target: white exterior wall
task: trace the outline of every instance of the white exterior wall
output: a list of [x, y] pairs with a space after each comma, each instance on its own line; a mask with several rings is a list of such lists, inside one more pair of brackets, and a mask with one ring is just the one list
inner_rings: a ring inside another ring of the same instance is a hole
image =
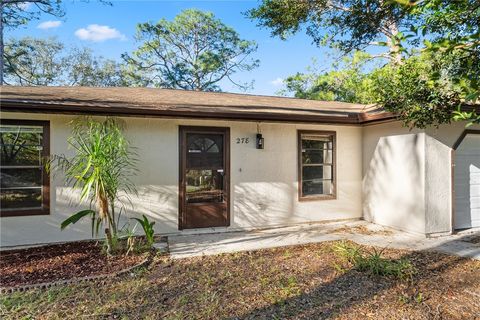
[[[452, 148], [465, 129], [465, 123], [454, 123], [424, 130], [411, 130], [403, 127], [399, 121], [363, 127], [363, 212], [366, 220], [411, 232], [426, 234], [439, 234], [452, 232], [452, 199], [451, 156]], [[468, 129], [480, 129], [480, 126], [473, 126]]]
[[453, 206], [451, 193], [452, 189], [451, 172], [451, 148], [440, 141], [426, 134], [425, 149], [425, 203], [426, 208], [425, 215], [425, 234], [447, 233], [452, 231], [451, 220], [452, 206]]
[[[427, 197], [426, 201], [428, 208], [426, 215], [426, 233], [429, 234], [451, 232], [453, 229], [452, 223], [453, 219], [452, 215], [454, 205], [452, 191], [453, 186], [452, 175], [452, 148], [465, 130], [466, 123], [460, 122], [454, 123], [447, 125], [443, 125], [438, 128], [430, 128], [425, 130], [428, 138], [427, 143], [427, 179], [426, 183], [427, 187]], [[480, 130], [480, 124], [467, 128], [473, 130]]]
[[410, 131], [397, 122], [391, 122], [382, 124], [363, 127], [363, 210], [364, 218], [368, 221], [415, 233], [424, 233], [425, 227], [425, 176], [425, 135], [417, 131]]
[[[178, 232], [178, 125], [218, 126], [230, 127], [231, 143], [231, 229], [262, 227], [328, 220], [358, 218], [362, 217], [362, 128], [351, 126], [308, 125], [298, 124], [261, 124], [261, 130], [265, 140], [265, 150], [255, 149], [256, 122], [249, 122], [132, 118], [124, 118], [127, 124], [127, 137], [137, 149], [140, 160], [138, 164], [139, 172], [134, 181], [138, 188], [139, 198], [131, 198], [136, 206], [128, 214], [145, 214], [156, 220], [156, 231], [160, 233]], [[90, 225], [88, 219], [61, 231], [58, 225], [66, 218], [86, 205], [79, 205], [78, 192], [64, 185], [62, 176], [51, 177], [51, 213], [47, 216], [5, 217], [0, 219], [0, 245], [5, 246], [86, 239], [90, 238]], [[337, 199], [299, 202], [297, 196], [297, 133], [299, 129], [314, 130], [329, 130], [337, 132]], [[68, 154], [66, 138], [71, 134], [68, 123], [75, 116], [14, 113], [2, 112], [0, 117], [10, 119], [50, 120], [51, 140], [51, 154]], [[235, 137], [249, 137], [251, 142], [247, 144], [235, 144]]]

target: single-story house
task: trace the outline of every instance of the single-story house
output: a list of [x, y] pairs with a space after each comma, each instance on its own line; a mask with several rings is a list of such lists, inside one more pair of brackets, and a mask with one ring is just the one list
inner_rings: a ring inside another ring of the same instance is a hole
[[[70, 134], [69, 122], [79, 115], [114, 116], [124, 119], [127, 125], [126, 134], [139, 155], [138, 174], [134, 179], [139, 194], [132, 199], [134, 206], [126, 212], [127, 216], [144, 214], [155, 220], [157, 233], [170, 234], [240, 230], [347, 219], [363, 219], [409, 232], [427, 235], [449, 234], [459, 229], [480, 227], [480, 126], [465, 127], [465, 123], [454, 123], [436, 128], [408, 130], [391, 114], [377, 107], [357, 104], [238, 94], [142, 88], [28, 87], [2, 86], [1, 91], [1, 219], [1, 247], [87, 239], [92, 236], [88, 219], [61, 231], [59, 223], [88, 204], [79, 202], [79, 192], [66, 185], [60, 176], [47, 174], [40, 162], [40, 157], [52, 154], [71, 154], [67, 141]], [[19, 139], [11, 139], [12, 133]]]

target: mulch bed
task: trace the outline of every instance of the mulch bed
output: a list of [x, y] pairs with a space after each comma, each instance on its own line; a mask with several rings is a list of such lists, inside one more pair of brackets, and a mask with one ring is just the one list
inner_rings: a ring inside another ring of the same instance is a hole
[[133, 266], [141, 262], [145, 257], [141, 255], [121, 255], [109, 257], [102, 251], [101, 244], [93, 241], [76, 242], [13, 250], [4, 251], [0, 252], [0, 287], [13, 287], [78, 278], [115, 273]]

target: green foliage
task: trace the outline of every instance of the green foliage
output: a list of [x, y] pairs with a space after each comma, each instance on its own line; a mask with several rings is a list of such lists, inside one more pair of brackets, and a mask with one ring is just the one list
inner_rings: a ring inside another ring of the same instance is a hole
[[74, 47], [68, 48], [55, 38], [40, 39], [28, 37], [18, 39], [12, 38], [8, 40], [5, 46], [5, 82], [14, 85], [42, 85], [46, 86], [53, 85], [110, 87], [126, 85], [127, 83], [123, 66], [115, 61], [94, 55], [91, 49]]
[[295, 97], [299, 98], [329, 101], [340, 101], [356, 103], [363, 103], [367, 104], [375, 102], [373, 94], [373, 89], [372, 81], [363, 70], [365, 65], [370, 60], [370, 55], [360, 52], [356, 52], [353, 56], [344, 58], [341, 65], [335, 65], [336, 70], [320, 74], [312, 73], [298, 73], [289, 77], [285, 81], [286, 89], [279, 93], [284, 94], [293, 93]]
[[334, 245], [333, 249], [336, 255], [359, 271], [368, 273], [379, 276], [390, 276], [404, 280], [408, 280], [412, 278], [416, 271], [411, 262], [406, 259], [392, 260], [383, 257], [383, 250], [379, 251], [375, 249], [371, 252], [366, 252], [360, 247], [349, 243], [345, 241], [341, 242], [341, 243]]
[[263, 0], [258, 7], [250, 10], [246, 13], [248, 17], [258, 21], [258, 25], [272, 30], [272, 35], [284, 39], [290, 35], [297, 32], [305, 25], [307, 33], [317, 45], [327, 45], [331, 47], [340, 49], [343, 53], [350, 53], [356, 50], [362, 50], [373, 45], [387, 47], [390, 52], [379, 55], [397, 63], [401, 58], [401, 47], [398, 42], [406, 40], [401, 32], [408, 24], [408, 22], [415, 20], [416, 16], [409, 13], [408, 6], [390, 1], [350, 0], [315, 1], [281, 0]]
[[[365, 63], [369, 60], [368, 55], [357, 53], [351, 58], [347, 58], [340, 69], [318, 75], [314, 73], [308, 74], [297, 74], [286, 79], [286, 93], [293, 93], [296, 97], [323, 100], [331, 100], [358, 103], [370, 104], [374, 103], [383, 106], [388, 111], [395, 113], [403, 121], [406, 126], [422, 128], [449, 123], [453, 120], [459, 121], [464, 120], [479, 123], [478, 116], [474, 111], [470, 112], [460, 111], [460, 107], [465, 106], [466, 100], [465, 95], [467, 91], [475, 90], [476, 82], [473, 75], [480, 72], [480, 64], [464, 66], [465, 56], [464, 52], [456, 50], [449, 52], [435, 52], [426, 50], [411, 56], [400, 64], [389, 64], [372, 69], [364, 68]], [[463, 75], [470, 75], [466, 79]]]
[[54, 38], [42, 39], [37, 39], [29, 37], [25, 37], [21, 39], [9, 39], [5, 45], [5, 82], [9, 84], [30, 85], [52, 85], [58, 77], [62, 72], [64, 60], [61, 56], [65, 46]]
[[[3, 17], [3, 21], [2, 21], [7, 28], [15, 28], [26, 24], [32, 20], [39, 19], [42, 13], [44, 13], [59, 17], [63, 17], [65, 13], [61, 5], [61, 0], [35, 0], [13, 1], [6, 0], [2, 2]], [[28, 5], [30, 10], [25, 10]]]
[[148, 247], [149, 246], [150, 247], [153, 245], [154, 241], [154, 235], [155, 231], [153, 227], [155, 225], [155, 221], [149, 221], [148, 218], [144, 215], [142, 215], [143, 219], [135, 218], [131, 218], [137, 221], [142, 227], [146, 237]]
[[455, 52], [447, 56], [426, 52], [404, 61], [402, 65], [397, 66], [389, 65], [373, 71], [370, 75], [375, 87], [374, 93], [376, 102], [383, 106], [388, 110], [398, 115], [408, 127], [424, 128], [432, 125], [437, 126], [441, 124], [450, 123], [454, 112], [463, 104], [462, 89], [455, 81], [454, 74], [456, 72], [458, 57]]
[[[425, 17], [425, 23], [419, 26], [424, 33], [429, 33], [433, 35], [431, 41], [425, 41], [426, 50], [430, 52], [447, 56], [455, 53], [457, 59], [456, 64], [456, 69], [450, 75], [451, 79], [458, 85], [461, 90], [461, 99], [467, 103], [480, 105], [480, 3], [476, 0], [459, 0], [455, 1], [439, 0], [426, 0], [418, 3], [413, 8]], [[480, 123], [479, 115], [475, 112], [471, 112], [459, 110], [453, 113], [453, 119], [456, 120], [468, 121], [468, 125], [475, 123]]]
[[[322, 1], [263, 0], [259, 6], [247, 12], [249, 17], [258, 21], [259, 25], [272, 29], [272, 35], [284, 39], [304, 27], [317, 45], [326, 45], [339, 49], [346, 55], [356, 50], [365, 50], [372, 45], [389, 47], [388, 53], [375, 54], [369, 58], [380, 57], [389, 59], [388, 65], [365, 72], [348, 65], [342, 69], [324, 73], [303, 74], [298, 73], [286, 79], [286, 92], [302, 98], [363, 103], [376, 103], [397, 114], [407, 126], [423, 128], [448, 123], [452, 120], [467, 120], [470, 124], [479, 122], [478, 112], [471, 112], [461, 109], [465, 104], [480, 105], [480, 33], [479, 29], [480, 7], [477, 0], [436, 0], [414, 1], [407, 0], [385, 1], [347, 0]], [[424, 48], [419, 48], [423, 42]]]
[[[118, 239], [118, 232], [117, 227], [121, 212], [116, 214], [116, 204], [120, 204], [124, 208], [125, 200], [129, 201], [128, 194], [135, 193], [135, 187], [129, 179], [136, 170], [135, 166], [136, 162], [135, 155], [124, 135], [122, 126], [116, 119], [108, 118], [103, 122], [95, 121], [90, 118], [80, 118], [72, 121], [72, 135], [68, 140], [69, 146], [76, 152], [72, 157], [56, 156], [51, 160], [54, 169], [61, 170], [65, 175], [66, 183], [80, 190], [81, 200], [89, 200], [90, 204], [94, 204], [96, 209], [80, 211], [64, 221], [61, 225], [62, 229], [75, 222], [87, 216], [92, 217], [92, 232], [97, 236], [100, 224], [104, 227], [107, 240], [107, 252], [111, 253]], [[120, 197], [120, 192], [125, 193], [125, 197]]]
[[[71, 224], [74, 224], [86, 216], [90, 215], [91, 216], [93, 221], [96, 221], [96, 212], [93, 210], [87, 209], [89, 210], [83, 210], [76, 213], [71, 216], [65, 220], [61, 223], [61, 227], [62, 231], [64, 229]], [[95, 234], [98, 234], [98, 229], [96, 228], [97, 222], [96, 224], [92, 222], [92, 236], [95, 236]]]
[[453, 118], [456, 121], [467, 121], [467, 125], [466, 126], [468, 127], [474, 124], [480, 124], [480, 114], [478, 113], [474, 110], [470, 111], [465, 111], [457, 110], [452, 113], [454, 113]]
[[191, 9], [183, 11], [171, 21], [163, 19], [156, 23], [149, 22], [138, 24], [136, 38], [140, 45], [131, 55], [124, 53], [123, 58], [129, 63], [129, 73], [134, 84], [140, 86], [150, 86], [205, 91], [220, 91], [219, 82], [224, 79], [244, 89], [248, 88], [248, 84], [240, 84], [233, 81], [231, 77], [238, 71], [250, 71], [258, 66], [258, 60], [249, 59], [250, 55], [257, 50], [257, 46], [254, 42], [241, 39], [236, 31], [224, 24], [211, 13], [198, 10]]

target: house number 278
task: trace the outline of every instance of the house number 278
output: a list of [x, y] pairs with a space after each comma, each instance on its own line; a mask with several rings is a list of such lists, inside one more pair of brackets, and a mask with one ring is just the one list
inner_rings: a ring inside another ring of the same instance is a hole
[[247, 137], [244, 137], [240, 138], [236, 138], [236, 143], [239, 144], [248, 144], [249, 142], [249, 138]]

